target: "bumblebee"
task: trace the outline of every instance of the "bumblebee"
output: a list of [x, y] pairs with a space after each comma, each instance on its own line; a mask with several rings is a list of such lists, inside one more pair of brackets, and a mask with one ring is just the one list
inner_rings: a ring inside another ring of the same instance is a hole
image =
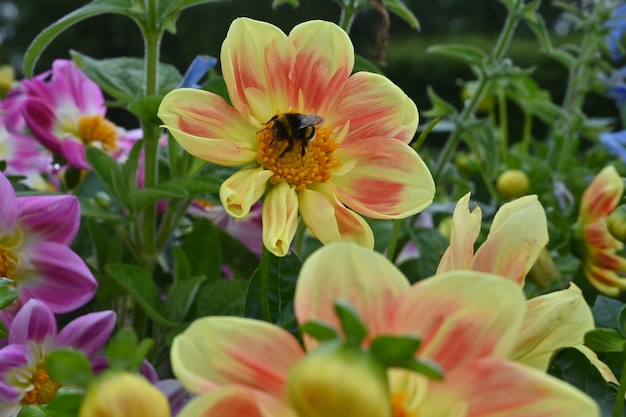
[[[315, 136], [316, 130], [316, 126], [323, 122], [323, 117], [313, 114], [287, 113], [283, 113], [274, 116], [265, 123], [268, 129], [272, 129], [276, 140], [283, 141], [288, 141], [288, 145], [281, 153], [279, 157], [281, 157], [292, 149], [294, 144], [294, 140], [301, 140], [301, 156], [305, 156], [305, 149], [309, 141]], [[271, 127], [267, 126], [271, 123]]]

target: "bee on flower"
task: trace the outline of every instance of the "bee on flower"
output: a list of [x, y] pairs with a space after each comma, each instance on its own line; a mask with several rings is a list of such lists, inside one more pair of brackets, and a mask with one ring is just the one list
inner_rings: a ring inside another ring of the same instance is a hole
[[240, 17], [232, 23], [221, 50], [222, 71], [232, 105], [216, 94], [196, 89], [177, 88], [164, 97], [157, 114], [173, 137], [189, 153], [215, 164], [242, 168], [223, 183], [220, 190], [220, 199], [228, 214], [236, 218], [244, 218], [256, 202], [263, 198], [263, 241], [266, 248], [277, 256], [284, 256], [288, 251], [298, 226], [298, 216], [323, 244], [341, 240], [354, 242], [366, 247], [373, 247], [373, 233], [361, 215], [381, 219], [405, 218], [421, 211], [432, 202], [435, 188], [431, 174], [422, 160], [408, 145], [418, 126], [418, 111], [413, 101], [388, 79], [380, 75], [366, 72], [352, 73], [355, 53], [348, 35], [339, 27], [329, 22], [309, 21], [298, 25], [287, 35], [271, 24]]

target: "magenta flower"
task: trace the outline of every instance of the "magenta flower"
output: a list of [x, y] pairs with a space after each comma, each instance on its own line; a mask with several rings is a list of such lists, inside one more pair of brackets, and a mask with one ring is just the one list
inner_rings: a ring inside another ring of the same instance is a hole
[[68, 247], [74, 239], [80, 223], [80, 208], [77, 199], [72, 195], [26, 196], [17, 198], [11, 185], [4, 175], [0, 174], [0, 277], [6, 277], [13, 280], [19, 293], [18, 306], [32, 298], [43, 300], [54, 313], [65, 313], [76, 309], [88, 302], [93, 296], [97, 287], [97, 283], [90, 270], [81, 258]]
[[46, 304], [37, 300], [29, 300], [16, 316], [9, 330], [9, 344], [0, 350], [0, 417], [15, 417], [23, 406], [30, 404], [39, 405], [48, 403], [54, 396], [60, 387], [59, 383], [50, 378], [45, 365], [46, 356], [55, 350], [62, 348], [73, 348], [81, 351], [90, 358], [96, 354], [109, 338], [114, 328], [116, 319], [115, 313], [111, 311], [103, 311], [84, 315], [70, 322], [59, 333], [54, 315]]
[[85, 157], [85, 146], [95, 146], [112, 155], [118, 151], [117, 141], [122, 130], [105, 118], [106, 107], [101, 89], [82, 72], [71, 60], [55, 60], [51, 71], [30, 80], [24, 80], [23, 84], [27, 97], [22, 107], [22, 113], [31, 132], [43, 145], [54, 153], [63, 157], [70, 165], [80, 169], [90, 169]]

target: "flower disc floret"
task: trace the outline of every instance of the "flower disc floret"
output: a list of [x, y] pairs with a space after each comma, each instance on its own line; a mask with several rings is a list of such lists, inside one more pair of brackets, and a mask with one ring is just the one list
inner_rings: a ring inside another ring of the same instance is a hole
[[45, 367], [38, 367], [33, 376], [30, 382], [31, 382], [33, 388], [25, 394], [22, 400], [22, 405], [39, 405], [46, 404], [52, 400], [61, 385], [50, 377]]

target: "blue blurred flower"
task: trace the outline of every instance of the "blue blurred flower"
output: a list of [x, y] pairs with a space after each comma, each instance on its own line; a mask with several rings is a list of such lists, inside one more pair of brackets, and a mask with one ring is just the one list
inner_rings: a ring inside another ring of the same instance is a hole
[[198, 88], [202, 87], [198, 83], [203, 76], [212, 68], [216, 65], [218, 59], [207, 55], [197, 55], [187, 70], [178, 88]]
[[622, 54], [619, 45], [623, 36], [626, 31], [626, 4], [622, 4], [613, 10], [611, 18], [607, 20], [606, 25], [609, 30], [608, 34], [606, 36], [606, 41], [609, 48], [614, 59], [618, 60], [622, 58]]
[[600, 134], [599, 137], [600, 142], [607, 150], [610, 154], [617, 157], [625, 163], [626, 163], [626, 130], [615, 132], [605, 132]]

